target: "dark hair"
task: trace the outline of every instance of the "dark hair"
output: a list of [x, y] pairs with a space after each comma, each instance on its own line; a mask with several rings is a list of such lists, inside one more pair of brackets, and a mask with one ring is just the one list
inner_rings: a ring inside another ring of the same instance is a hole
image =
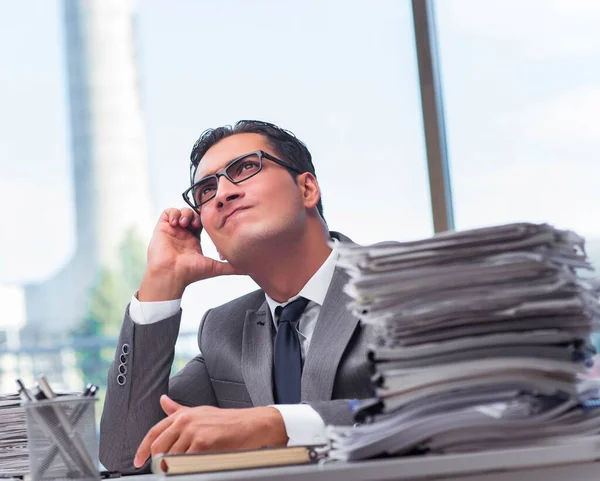
[[[239, 120], [233, 127], [229, 125], [207, 130], [203, 132], [194, 145], [190, 157], [191, 162], [190, 169], [190, 180], [193, 185], [196, 170], [202, 158], [209, 149], [221, 140], [233, 135], [245, 133], [254, 133], [263, 135], [274, 152], [279, 158], [301, 172], [309, 172], [316, 177], [311, 155], [305, 144], [296, 137], [293, 133], [268, 122], [253, 120]], [[320, 198], [316, 208], [324, 220], [322, 202]], [[296, 174], [288, 169], [295, 181]]]

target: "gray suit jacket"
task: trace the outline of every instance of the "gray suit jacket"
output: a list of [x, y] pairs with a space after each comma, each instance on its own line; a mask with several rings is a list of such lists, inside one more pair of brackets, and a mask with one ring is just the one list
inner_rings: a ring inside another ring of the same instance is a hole
[[[108, 387], [100, 429], [100, 460], [108, 469], [129, 472], [135, 472], [132, 461], [139, 444], [150, 428], [166, 416], [158, 403], [160, 396], [167, 393], [176, 401], [187, 406], [209, 405], [225, 408], [243, 408], [274, 404], [272, 375], [274, 328], [272, 319], [263, 290], [258, 290], [209, 311], [204, 315], [198, 334], [200, 353], [173, 377], [169, 378], [181, 317], [181, 310], [177, 315], [150, 325], [137, 325], [131, 319], [127, 308], [114, 360], [109, 370]], [[348, 399], [362, 399], [372, 396], [366, 348], [372, 334], [345, 307], [351, 299], [341, 290], [348, 280], [348, 275], [337, 267], [321, 309], [304, 364], [301, 385], [301, 401], [310, 404], [321, 416], [326, 424], [352, 424], [353, 418], [348, 406]], [[129, 354], [121, 355], [124, 344]], [[342, 241], [349, 240], [340, 235]]]

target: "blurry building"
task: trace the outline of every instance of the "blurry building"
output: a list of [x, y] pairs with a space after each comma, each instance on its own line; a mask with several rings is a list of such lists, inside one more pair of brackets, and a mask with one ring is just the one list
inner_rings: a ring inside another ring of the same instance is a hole
[[151, 233], [152, 213], [145, 129], [140, 94], [135, 33], [135, 14], [133, 0], [64, 0], [64, 17], [73, 175], [75, 197], [76, 249], [68, 263], [48, 280], [25, 286], [26, 325], [21, 338], [26, 342], [55, 342], [66, 337], [72, 328], [78, 325], [85, 311], [88, 293], [101, 267], [114, 267], [119, 260], [118, 250], [127, 231], [134, 228], [144, 239]]

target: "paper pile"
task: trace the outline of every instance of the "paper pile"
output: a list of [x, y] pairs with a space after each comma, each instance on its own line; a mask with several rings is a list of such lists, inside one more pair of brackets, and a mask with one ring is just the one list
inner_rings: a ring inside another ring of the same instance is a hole
[[376, 398], [356, 405], [356, 420], [364, 424], [353, 428], [330, 426], [331, 458], [346, 460], [363, 459], [380, 455], [422, 452], [459, 452], [546, 443], [559, 436], [600, 433], [600, 411], [596, 408], [599, 391], [595, 381], [577, 382], [592, 352], [586, 347], [587, 336], [600, 325], [599, 285], [596, 280], [579, 278], [577, 269], [592, 269], [585, 256], [583, 239], [572, 232], [557, 230], [550, 226], [521, 223], [438, 235], [429, 239], [406, 243], [393, 242], [364, 247], [340, 244], [339, 263], [352, 277], [345, 291], [354, 299], [349, 307], [362, 321], [373, 326], [378, 336], [369, 354], [373, 367], [373, 381]]
[[27, 447], [27, 433], [24, 409], [21, 406], [21, 401], [17, 393], [8, 395], [0, 395], [0, 477], [19, 476], [25, 475], [29, 470], [29, 463]]

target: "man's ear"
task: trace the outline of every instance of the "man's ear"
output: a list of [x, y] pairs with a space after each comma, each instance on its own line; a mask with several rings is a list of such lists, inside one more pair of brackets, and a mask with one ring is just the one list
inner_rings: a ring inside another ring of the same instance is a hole
[[301, 187], [303, 196], [304, 204], [306, 208], [311, 208], [317, 206], [321, 196], [320, 192], [320, 188], [317, 180], [315, 176], [308, 172], [306, 172], [298, 176], [298, 182]]

